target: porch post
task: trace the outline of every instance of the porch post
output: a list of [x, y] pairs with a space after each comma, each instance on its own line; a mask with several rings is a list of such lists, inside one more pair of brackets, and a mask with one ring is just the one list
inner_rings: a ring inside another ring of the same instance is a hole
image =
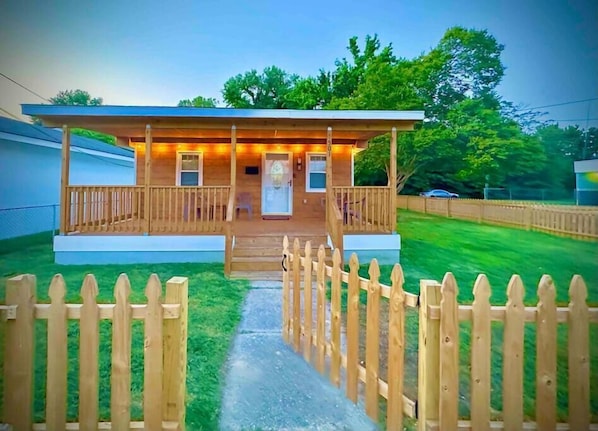
[[396, 231], [397, 216], [396, 201], [397, 189], [396, 185], [397, 181], [397, 131], [396, 127], [392, 127], [391, 131], [390, 152], [389, 184], [390, 200], [389, 204], [390, 214], [390, 229], [392, 233]]
[[234, 199], [236, 195], [236, 149], [237, 143], [236, 128], [236, 124], [231, 127], [231, 180], [231, 188], [230, 192]]
[[150, 188], [151, 182], [151, 166], [152, 134], [151, 125], [147, 124], [145, 131], [145, 158], [144, 181], [144, 234], [149, 235], [151, 225], [150, 223], [151, 215], [150, 217], [151, 205], [151, 192]]
[[66, 235], [67, 231], [68, 223], [70, 212], [70, 196], [68, 191], [70, 170], [70, 146], [71, 140], [70, 129], [67, 125], [63, 125], [62, 136], [62, 141], [61, 178], [60, 201], [60, 235]]
[[332, 197], [333, 190], [332, 189], [332, 173], [333, 175], [332, 166], [332, 127], [327, 127], [326, 149], [326, 203], [326, 219], [328, 222], [330, 214], [328, 214], [329, 208], [329, 204], [328, 200]]

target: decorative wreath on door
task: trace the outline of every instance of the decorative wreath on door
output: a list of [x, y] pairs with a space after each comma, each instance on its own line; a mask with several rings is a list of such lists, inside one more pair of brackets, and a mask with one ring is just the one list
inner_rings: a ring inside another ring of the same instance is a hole
[[282, 163], [277, 160], [272, 163], [270, 170], [270, 174], [272, 181], [272, 183], [275, 189], [279, 189], [281, 186], [284, 172], [284, 168]]

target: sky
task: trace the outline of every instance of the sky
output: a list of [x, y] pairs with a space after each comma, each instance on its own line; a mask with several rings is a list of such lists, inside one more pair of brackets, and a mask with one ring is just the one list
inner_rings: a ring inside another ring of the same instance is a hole
[[[193, 1], [123, 0], [84, 1], [78, 0], [2, 0], [0, 10], [0, 73], [48, 99], [65, 89], [84, 89], [94, 97], [102, 97], [105, 105], [155, 105], [174, 106], [182, 99], [190, 99], [198, 95], [215, 98], [223, 104], [221, 91], [227, 79], [240, 73], [273, 65], [301, 76], [316, 75], [320, 69], [332, 70], [335, 60], [348, 56], [347, 45], [350, 37], [357, 36], [362, 43], [366, 35], [377, 34], [383, 46], [391, 43], [397, 56], [412, 59], [436, 46], [446, 30], [453, 26], [488, 30], [504, 47], [502, 59], [507, 71], [497, 91], [505, 99], [526, 108], [563, 104], [540, 109], [547, 112], [545, 120], [558, 120], [560, 125], [598, 126], [598, 0], [366, 0], [308, 0], [296, 1], [274, 0], [197, 0]], [[0, 115], [22, 117], [20, 104], [46, 102], [0, 75]]]

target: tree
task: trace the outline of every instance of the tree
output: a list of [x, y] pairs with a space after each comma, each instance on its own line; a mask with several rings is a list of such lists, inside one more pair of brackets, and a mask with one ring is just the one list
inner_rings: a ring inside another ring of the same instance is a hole
[[473, 98], [482, 97], [494, 91], [502, 79], [505, 70], [500, 58], [504, 46], [498, 43], [494, 37], [485, 30], [466, 29], [461, 27], [454, 27], [447, 30], [437, 46], [428, 53], [421, 56], [413, 62], [417, 72], [413, 74], [415, 81], [415, 86], [426, 105], [426, 113], [431, 120], [443, 120], [446, 114], [451, 107], [467, 98]]
[[[88, 92], [78, 89], [74, 90], [68, 90], [60, 91], [56, 96], [49, 99], [50, 102], [55, 105], [76, 106], [101, 106], [104, 100], [100, 97], [96, 97], [92, 98]], [[98, 140], [114, 145], [116, 141], [115, 137], [110, 135], [86, 129], [74, 128], [70, 130], [74, 134]], [[33, 123], [36, 124], [41, 125], [41, 121], [37, 118], [33, 118]]]
[[214, 98], [206, 98], [202, 96], [198, 96], [191, 100], [189, 99], [184, 99], [179, 101], [177, 105], [179, 107], [190, 107], [211, 108], [216, 108], [218, 101]]
[[276, 109], [287, 108], [287, 96], [299, 78], [297, 75], [292, 75], [275, 66], [265, 68], [261, 74], [254, 69], [231, 78], [225, 82], [222, 94], [227, 105], [236, 108], [263, 108]]
[[74, 90], [68, 90], [60, 91], [56, 96], [49, 99], [52, 104], [57, 105], [91, 106], [99, 106], [103, 104], [103, 99], [100, 97], [92, 98], [88, 92], [80, 89]]

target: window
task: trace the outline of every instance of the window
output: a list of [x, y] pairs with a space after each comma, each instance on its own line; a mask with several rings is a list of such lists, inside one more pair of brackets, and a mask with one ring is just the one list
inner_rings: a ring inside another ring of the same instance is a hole
[[201, 186], [203, 182], [203, 156], [201, 152], [177, 152], [176, 169], [176, 186]]
[[326, 192], [326, 155], [322, 153], [306, 153], [307, 160], [306, 177], [306, 192]]

